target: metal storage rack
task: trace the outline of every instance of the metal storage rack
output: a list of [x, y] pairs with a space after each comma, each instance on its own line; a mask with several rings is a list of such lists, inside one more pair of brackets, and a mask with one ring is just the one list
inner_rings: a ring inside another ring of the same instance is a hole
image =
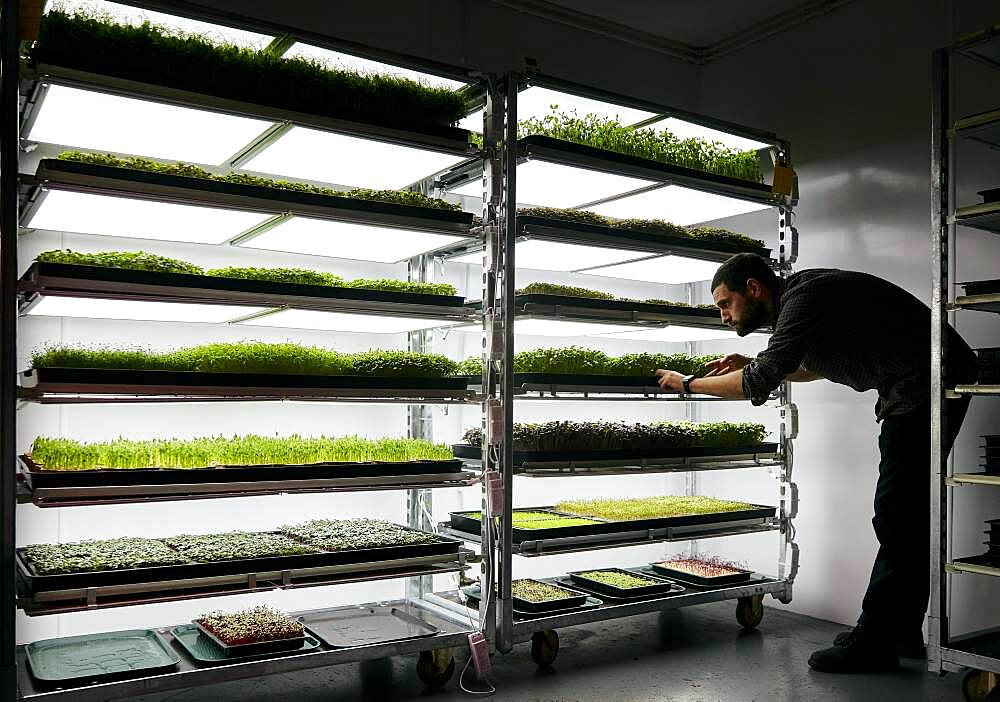
[[999, 577], [1000, 568], [985, 563], [979, 564], [953, 560], [949, 550], [949, 531], [953, 517], [949, 505], [952, 489], [964, 486], [1000, 486], [999, 477], [982, 473], [954, 472], [942, 445], [942, 429], [946, 424], [946, 399], [967, 396], [1000, 396], [1000, 385], [974, 384], [945, 387], [943, 374], [948, 360], [945, 331], [950, 314], [966, 310], [999, 313], [1000, 296], [991, 294], [953, 296], [954, 249], [958, 227], [968, 227], [1000, 234], [1000, 202], [960, 207], [956, 200], [957, 144], [960, 140], [977, 142], [993, 149], [1000, 147], [1000, 111], [994, 110], [967, 117], [956, 114], [951, 83], [962, 59], [994, 71], [1000, 70], [1000, 25], [969, 36], [933, 53], [931, 154], [932, 334], [931, 339], [932, 405], [931, 430], [931, 589], [928, 624], [928, 669], [939, 674], [971, 667], [962, 686], [967, 699], [985, 699], [990, 690], [997, 688], [997, 676], [1000, 672], [1000, 635], [995, 628], [956, 637], [949, 632], [949, 596], [951, 577], [963, 573]]
[[[786, 382], [774, 396], [781, 416], [779, 447], [776, 457], [736, 457], [730, 462], [669, 461], [658, 465], [646, 464], [642, 474], [769, 466], [779, 488], [778, 517], [718, 525], [713, 528], [649, 529], [606, 538], [564, 538], [511, 544], [515, 465], [511, 440], [514, 403], [523, 400], [550, 401], [560, 399], [663, 401], [657, 388], [536, 385], [518, 383], [512, 370], [515, 320], [536, 314], [539, 318], [622, 322], [623, 314], [613, 311], [579, 311], [567, 305], [539, 305], [519, 299], [515, 289], [515, 243], [531, 236], [547, 236], [565, 242], [613, 246], [605, 234], [571, 223], [542, 223], [517, 216], [517, 165], [535, 159], [606, 173], [621, 174], [777, 207], [777, 249], [774, 264], [779, 275], [788, 275], [797, 255], [797, 234], [792, 222], [798, 187], [790, 163], [790, 145], [772, 134], [542, 76], [509, 74], [505, 80], [489, 86], [485, 142], [489, 163], [484, 184], [484, 200], [488, 202], [482, 230], [485, 246], [484, 337], [484, 476], [499, 475], [502, 479], [504, 502], [498, 543], [483, 543], [483, 551], [497, 549], [496, 648], [505, 653], [516, 643], [531, 640], [533, 657], [540, 665], [552, 662], [558, 649], [556, 628], [721, 600], [738, 600], [737, 619], [746, 626], [756, 626], [763, 614], [762, 599], [769, 594], [787, 604], [798, 567], [798, 551], [792, 521], [797, 511], [797, 489], [792, 479], [792, 442], [797, 433], [797, 411]], [[782, 535], [775, 577], [759, 576], [745, 585], [619, 604], [611, 604], [524, 620], [515, 619], [510, 595], [514, 557], [527, 557], [656, 543], [769, 532]], [[535, 137], [517, 139], [517, 95], [522, 88], [536, 85], [608, 102], [635, 107], [769, 143], [774, 175], [774, 185], [755, 184], [688, 170]], [[621, 461], [611, 465], [524, 468], [523, 474], [550, 476], [601, 474], [636, 474], [639, 461]], [[673, 325], [708, 326], [708, 320], [697, 316], [685, 318], [661, 313], [624, 315], [635, 327]], [[633, 241], [625, 247], [657, 253], [677, 252], [713, 261], [724, 261], [732, 252], [698, 252]], [[440, 177], [448, 189], [473, 179], [471, 164]], [[708, 398], [675, 396], [670, 398], [691, 404]], [[439, 527], [455, 537], [473, 541], [468, 534]], [[450, 253], [464, 253], [475, 246], [457, 246]], [[689, 480], [689, 493], [696, 489], [696, 480]]]
[[[0, 564], [0, 660], [3, 700], [108, 700], [400, 654], [420, 654], [418, 673], [431, 684], [443, 684], [454, 672], [453, 653], [477, 627], [467, 609], [431, 593], [431, 575], [466, 572], [472, 563], [480, 563], [484, 579], [492, 578], [492, 552], [485, 548], [479, 556], [463, 547], [451, 561], [428, 557], [355, 564], [351, 566], [251, 572], [194, 583], [177, 583], [178, 589], [155, 593], [128, 586], [83, 589], [29, 602], [17, 599], [14, 518], [18, 502], [44, 507], [235, 497], [266, 494], [368, 490], [406, 490], [407, 524], [430, 531], [431, 489], [481, 485], [480, 475], [467, 471], [437, 475], [372, 477], [180, 486], [128, 486], [111, 489], [31, 490], [18, 478], [15, 434], [18, 410], [25, 402], [60, 403], [179, 401], [252, 401], [294, 398], [328, 402], [339, 401], [407, 404], [410, 437], [431, 438], [430, 404], [478, 404], [479, 393], [464, 388], [428, 389], [374, 383], [366, 388], [305, 388], [113, 384], [92, 381], [48, 384], [17, 375], [17, 316], [43, 297], [73, 295], [97, 299], [274, 306], [371, 315], [398, 314], [451, 321], [480, 319], [477, 310], [425, 301], [419, 304], [358, 296], [308, 296], [285, 291], [257, 292], [217, 286], [182, 288], [96, 276], [68, 278], [57, 269], [36, 265], [19, 285], [17, 259], [20, 207], [32, 208], [48, 188], [123, 194], [190, 204], [225, 203], [232, 207], [270, 214], [269, 225], [278, 224], [291, 213], [347, 222], [401, 225], [468, 236], [468, 224], [447, 216], [437, 224], [411, 221], [399, 207], [364, 207], [352, 202], [339, 209], [300, 194], [252, 192], [255, 188], [191, 188], [166, 179], [124, 177], [85, 168], [42, 169], [42, 178], [19, 176], [20, 140], [52, 84], [272, 121], [277, 125], [241, 149], [226, 165], [235, 168], [294, 126], [444, 152], [482, 163], [464, 130], [446, 128], [430, 134], [299, 113], [58, 67], [46, 67], [28, 76], [21, 69], [17, 2], [3, 8], [2, 111], [0, 278], [2, 285], [0, 380], [0, 441], [3, 451], [0, 485]], [[240, 664], [199, 669], [184, 659], [176, 671], [162, 675], [58, 689], [40, 687], [26, 669], [24, 647], [15, 646], [15, 600], [28, 614], [60, 613], [220, 595], [389, 579], [406, 579], [405, 598], [361, 607], [397, 606], [424, 618], [440, 630], [433, 636], [344, 649], [328, 649]], [[435, 64], [415, 65], [409, 58], [363, 51], [366, 56], [474, 82], [465, 71]], [[431, 280], [433, 258], [425, 253], [408, 260], [410, 280]], [[427, 332], [409, 332], [410, 350], [430, 350]], [[294, 38], [283, 35], [275, 40], [287, 50]], [[323, 45], [322, 37], [298, 37]], [[465, 94], [474, 103], [476, 90], [472, 88]], [[332, 47], [357, 52], [357, 46]]]

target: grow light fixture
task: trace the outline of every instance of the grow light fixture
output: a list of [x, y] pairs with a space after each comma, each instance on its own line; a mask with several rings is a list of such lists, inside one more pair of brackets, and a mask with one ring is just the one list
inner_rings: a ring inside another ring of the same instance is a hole
[[690, 225], [768, 209], [771, 205], [712, 194], [679, 186], [670, 185], [586, 207], [586, 210], [610, 217], [627, 218], [660, 219], [682, 225]]
[[[528, 239], [516, 242], [516, 263], [519, 268], [554, 271], [571, 272], [611, 263], [630, 261], [651, 255], [645, 252], [566, 243], [539, 239]], [[482, 249], [450, 259], [454, 262], [481, 264], [483, 255]]]
[[51, 84], [47, 89], [27, 138], [32, 141], [89, 149], [208, 164], [221, 164], [271, 126], [271, 122], [98, 92]]
[[[518, 205], [529, 205], [566, 208], [622, 195], [653, 184], [653, 182], [625, 176], [537, 160], [531, 160], [517, 165], [517, 189]], [[476, 197], [482, 197], [482, 179], [476, 179], [454, 190], [458, 194]]]
[[300, 127], [293, 128], [242, 166], [247, 170], [345, 186], [379, 189], [400, 189], [467, 159], [462, 156]]
[[60, 190], [48, 190], [38, 207], [24, 226], [37, 229], [135, 238], [210, 244], [220, 244], [248, 229], [259, 225], [273, 215], [234, 210]]
[[291, 218], [239, 244], [243, 247], [387, 263], [393, 263], [467, 239], [462, 236], [319, 219], [299, 217]]
[[[632, 330], [633, 326], [555, 319], [548, 319], [523, 318], [514, 320], [514, 333], [518, 335], [564, 337], [609, 335], [614, 333]], [[479, 324], [454, 327], [462, 332], [479, 333], [483, 330]]]
[[217, 43], [227, 43], [260, 49], [270, 44], [271, 36], [197, 20], [133, 7], [103, 0], [60, 0], [59, 8], [69, 13], [80, 12], [110, 17], [116, 23], [138, 26], [147, 21], [152, 24], [169, 30], [173, 33], [181, 33], [202, 35]]
[[640, 341], [667, 342], [690, 342], [726, 339], [735, 339], [739, 336], [733, 331], [720, 324], [719, 328], [707, 328], [689, 327], [673, 325], [661, 328], [634, 330], [603, 335], [609, 338]]
[[415, 81], [428, 86], [453, 90], [459, 90], [465, 87], [466, 83], [398, 66], [335, 51], [304, 43], [298, 41], [282, 56], [286, 58], [303, 58], [317, 61], [329, 68], [365, 74], [382, 75], [387, 74]]
[[45, 296], [29, 309], [27, 316], [54, 316], [79, 318], [206, 323], [220, 323], [263, 312], [268, 308], [256, 307], [131, 300], [77, 297]]
[[460, 322], [453, 320], [445, 320], [400, 316], [388, 316], [292, 309], [287, 309], [239, 322], [240, 325], [253, 326], [290, 328], [383, 334], [394, 334], [455, 325]]
[[710, 280], [714, 275], [720, 264], [718, 262], [667, 255], [613, 265], [592, 268], [585, 270], [586, 274], [631, 280], [667, 284], [676, 284]]
[[668, 130], [680, 139], [699, 138], [711, 142], [718, 142], [727, 147], [741, 151], [753, 151], [772, 147], [770, 143], [739, 136], [672, 117], [654, 125], [659, 129], [663, 128]]

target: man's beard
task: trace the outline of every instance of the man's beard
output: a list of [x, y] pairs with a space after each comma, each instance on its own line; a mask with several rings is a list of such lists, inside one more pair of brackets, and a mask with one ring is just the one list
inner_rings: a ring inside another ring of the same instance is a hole
[[741, 337], [748, 335], [768, 323], [768, 313], [766, 307], [762, 301], [747, 298], [744, 308], [744, 314], [742, 318], [736, 326], [736, 333]]

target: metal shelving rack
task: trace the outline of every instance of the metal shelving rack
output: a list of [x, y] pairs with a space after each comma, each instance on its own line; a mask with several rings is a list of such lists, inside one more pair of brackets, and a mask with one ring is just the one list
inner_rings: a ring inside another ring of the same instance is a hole
[[[591, 474], [638, 474], [637, 460], [616, 465], [540, 467], [539, 471], [515, 469], [511, 442], [514, 403], [526, 399], [545, 401], [564, 399], [659, 401], [666, 399], [654, 388], [610, 388], [518, 385], [511, 370], [514, 350], [514, 321], [527, 315], [622, 322], [620, 314], [573, 311], [567, 306], [550, 309], [519, 305], [514, 284], [515, 244], [530, 235], [549, 234], [564, 242], [615, 245], [606, 238], [597, 237], [568, 222], [547, 228], [522, 223], [516, 213], [518, 165], [534, 158], [607, 173], [620, 173], [767, 205], [778, 209], [776, 271], [787, 276], [797, 255], [797, 234], [792, 223], [797, 190], [788, 143], [771, 134], [541, 76], [506, 75], [506, 80], [490, 87], [485, 142], [490, 163], [485, 178], [483, 236], [485, 244], [484, 297], [484, 476], [499, 475], [503, 486], [504, 509], [499, 516], [499, 540], [484, 532], [483, 551], [496, 549], [496, 649], [507, 653], [515, 643], [530, 640], [545, 638], [552, 658], [558, 645], [555, 628], [722, 600], [738, 600], [738, 618], [753, 626], [762, 614], [762, 599], [767, 594], [789, 603], [799, 562], [792, 521], [797, 511], [797, 489], [792, 479], [792, 442], [797, 433], [797, 411], [786, 382], [774, 396], [782, 419], [777, 457], [716, 463], [683, 461], [643, 467], [641, 474], [768, 466], [778, 485], [779, 501], [777, 518], [721, 525], [713, 529], [652, 529], [600, 538], [570, 538], [512, 544], [511, 522], [515, 473], [561, 477]], [[607, 604], [589, 610], [516, 620], [510, 595], [514, 556], [529, 557], [656, 543], [769, 532], [781, 533], [776, 577], [758, 576], [746, 585], [623, 604]], [[753, 184], [602, 152], [552, 143], [547, 139], [517, 139], [518, 91], [529, 85], [539, 85], [587, 97], [646, 110], [771, 143], [776, 186]], [[668, 323], [706, 326], [705, 319], [634, 315], [628, 322], [640, 328]], [[469, 164], [439, 178], [449, 188], [473, 179]], [[694, 256], [722, 262], [729, 254], [705, 251]], [[476, 540], [443, 524], [438, 527], [459, 539]], [[691, 403], [708, 398], [676, 396], [670, 399]], [[443, 254], [468, 252], [474, 246], [459, 246]], [[649, 252], [670, 253], [669, 248], [651, 246]], [[506, 101], [506, 122], [496, 109]], [[674, 251], [689, 256], [692, 251]]]
[[[18, 603], [27, 613], [37, 615], [241, 593], [389, 579], [405, 579], [406, 595], [398, 601], [356, 605], [331, 612], [394, 606], [417, 614], [440, 629], [434, 636], [345, 649], [327, 650], [202, 669], [183, 659], [177, 671], [163, 675], [59, 689], [39, 687], [26, 670], [24, 648], [15, 645], [15, 512], [18, 502], [50, 507], [231, 497], [266, 494], [368, 490], [406, 490], [407, 524], [430, 531], [431, 490], [482, 484], [479, 474], [466, 471], [439, 476], [401, 476], [293, 481], [268, 484], [223, 484], [165, 488], [32, 491], [17, 480], [16, 431], [17, 411], [25, 402], [60, 403], [179, 401], [253, 401], [295, 398], [303, 400], [407, 404], [409, 436], [431, 439], [432, 420], [429, 404], [478, 404], [480, 394], [467, 390], [425, 391], [387, 386], [359, 390], [208, 387], [83, 385], [40, 388], [19, 388], [16, 360], [18, 314], [28, 309], [37, 296], [73, 294], [93, 298], [202, 303], [227, 305], [269, 302], [274, 306], [377, 315], [405, 314], [435, 319], [476, 320], [479, 312], [471, 309], [283, 295], [249, 295], [222, 289], [166, 290], [161, 286], [92, 280], [34, 279], [32, 285], [18, 289], [17, 254], [20, 203], [32, 207], [41, 191], [50, 186], [105, 192], [196, 204], [219, 203], [272, 215], [267, 224], [279, 224], [289, 213], [358, 223], [393, 224], [454, 233], [467, 232], [458, 222], [430, 225], [410, 220], [397, 208], [328, 207], [295, 194], [277, 192], [271, 197], [240, 188], [211, 192], [149, 181], [141, 183], [76, 172], [43, 173], [45, 179], [19, 178], [19, 139], [41, 105], [49, 85], [56, 84], [272, 121], [278, 125], [242, 148], [225, 166], [234, 169], [294, 126], [425, 148], [482, 162], [462, 129], [442, 129], [440, 134], [412, 133], [404, 130], [311, 115], [57, 67], [43, 67], [29, 75], [20, 69], [18, 3], [6, 3], [3, 8], [2, 109], [0, 276], [2, 283], [0, 382], [0, 443], [4, 446], [0, 482], [0, 565], [0, 664], [3, 674], [0, 698], [14, 700], [109, 700], [394, 655], [420, 653], [430, 675], [448, 680], [454, 650], [466, 644], [468, 635], [477, 629], [467, 608], [431, 593], [431, 575], [465, 573], [472, 563], [479, 563], [485, 580], [492, 579], [492, 551], [485, 547], [478, 556], [464, 547], [453, 560], [411, 558], [341, 567], [247, 573], [194, 587], [189, 582], [166, 594], [145, 592], [140, 588], [90, 588], [72, 595], [79, 598]], [[410, 280], [432, 280], [434, 257], [420, 255], [408, 260]], [[409, 332], [410, 350], [431, 350], [428, 332]], [[409, 58], [369, 51], [365, 56], [404, 65], [415, 65]], [[467, 72], [454, 69], [451, 75], [469, 81]], [[278, 37], [288, 47], [292, 37]], [[318, 37], [301, 37], [322, 45]]]
[[1000, 673], [1000, 634], [996, 628], [953, 638], [949, 630], [950, 577], [962, 573], [1000, 577], [1000, 567], [950, 560], [949, 541], [951, 489], [964, 486], [999, 486], [1000, 478], [984, 474], [953, 472], [942, 443], [942, 429], [946, 424], [946, 399], [967, 396], [1000, 396], [1000, 386], [980, 384], [944, 386], [944, 370], [949, 359], [945, 341], [949, 314], [965, 310], [1000, 313], [1000, 295], [953, 295], [954, 250], [958, 226], [1000, 233], [1000, 202], [960, 207], [956, 201], [957, 141], [974, 141], [993, 149], [1000, 147], [1000, 111], [994, 110], [963, 118], [954, 113], [952, 82], [960, 59], [1000, 71], [1000, 25], [966, 37], [953, 45], [934, 52], [932, 74], [931, 172], [932, 318], [931, 355], [932, 388], [931, 445], [931, 587], [928, 626], [928, 669], [939, 674], [967, 667], [973, 669], [965, 681], [966, 699], [982, 699], [997, 683], [996, 675]]

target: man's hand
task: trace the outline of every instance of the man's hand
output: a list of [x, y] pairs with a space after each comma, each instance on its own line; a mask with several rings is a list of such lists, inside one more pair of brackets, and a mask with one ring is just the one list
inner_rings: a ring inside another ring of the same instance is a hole
[[655, 374], [658, 379], [658, 384], [661, 389], [667, 392], [683, 392], [683, 379], [685, 376], [675, 371], [662, 369], [656, 369]]
[[743, 368], [749, 363], [751, 359], [740, 354], [730, 354], [721, 358], [711, 361], [706, 364], [709, 370], [705, 377], [720, 376]]

